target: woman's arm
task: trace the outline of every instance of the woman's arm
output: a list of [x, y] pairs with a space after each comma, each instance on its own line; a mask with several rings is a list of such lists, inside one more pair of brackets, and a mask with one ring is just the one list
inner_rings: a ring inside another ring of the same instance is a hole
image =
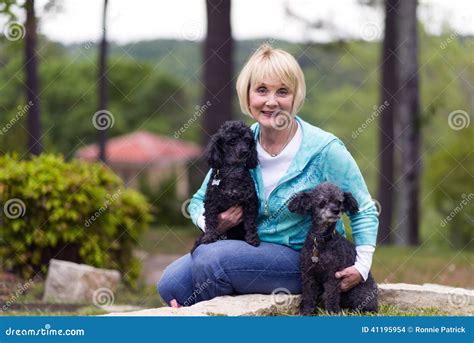
[[213, 169], [210, 169], [205, 178], [201, 186], [198, 190], [193, 196], [188, 206], [188, 210], [190, 214], [192, 222], [200, 229], [204, 231], [205, 228], [200, 226], [204, 224], [204, 216], [203, 218], [204, 208], [204, 199], [207, 188], [208, 183]]
[[375, 204], [370, 195], [362, 175], [355, 161], [342, 143], [338, 140], [331, 143], [327, 148], [324, 159], [323, 176], [325, 180], [334, 183], [345, 192], [351, 192], [354, 197], [357, 201], [359, 206], [359, 211], [352, 215], [348, 214], [352, 230], [353, 243], [357, 246], [368, 245], [376, 247], [378, 227], [378, 213]]

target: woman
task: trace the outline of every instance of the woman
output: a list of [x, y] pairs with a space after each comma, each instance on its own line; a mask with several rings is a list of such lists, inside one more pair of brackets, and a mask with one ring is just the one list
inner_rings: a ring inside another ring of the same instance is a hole
[[[260, 165], [251, 171], [261, 205], [257, 219], [259, 236], [262, 242], [259, 247], [254, 247], [242, 241], [224, 240], [201, 246], [192, 255], [188, 254], [180, 258], [166, 268], [158, 285], [158, 293], [171, 307], [187, 306], [222, 295], [255, 293], [268, 294], [275, 292], [301, 293], [301, 282], [299, 268], [299, 255], [310, 226], [310, 218], [289, 212], [287, 205], [295, 193], [312, 188], [324, 181], [333, 182], [343, 190], [351, 192], [359, 204], [360, 212], [349, 216], [358, 257], [354, 265], [336, 273], [336, 277], [341, 278], [341, 290], [346, 291], [366, 279], [369, 272], [376, 243], [378, 220], [376, 208], [356, 163], [341, 141], [333, 135], [309, 124], [296, 115], [304, 101], [306, 91], [303, 72], [295, 59], [285, 51], [264, 44], [251, 57], [239, 75], [236, 86], [242, 112], [248, 114], [257, 122], [251, 127], [255, 135]], [[205, 217], [203, 201], [210, 175], [210, 171], [200, 188], [193, 197], [189, 207], [192, 220], [201, 230], [205, 231]], [[218, 229], [223, 233], [242, 221], [242, 208], [233, 207], [220, 214]], [[345, 236], [343, 223], [339, 220], [336, 231]]]

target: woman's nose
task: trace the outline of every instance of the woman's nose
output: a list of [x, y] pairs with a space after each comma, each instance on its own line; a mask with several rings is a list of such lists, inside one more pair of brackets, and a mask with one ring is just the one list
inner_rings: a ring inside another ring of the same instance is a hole
[[267, 106], [272, 107], [277, 106], [277, 101], [276, 101], [274, 96], [272, 95], [270, 95], [267, 99], [266, 104]]

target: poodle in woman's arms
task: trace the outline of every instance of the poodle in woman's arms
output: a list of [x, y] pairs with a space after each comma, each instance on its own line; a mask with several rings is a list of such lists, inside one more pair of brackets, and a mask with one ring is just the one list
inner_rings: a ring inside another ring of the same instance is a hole
[[[258, 246], [260, 242], [257, 232], [256, 222], [259, 204], [254, 182], [248, 169], [255, 169], [258, 163], [256, 144], [251, 129], [241, 121], [228, 121], [222, 125], [218, 132], [212, 137], [207, 153], [208, 163], [212, 171], [208, 184], [204, 200], [205, 232], [196, 242], [191, 253], [200, 245], [214, 242], [220, 239], [234, 239], [243, 240], [254, 246]], [[234, 206], [241, 206], [243, 210], [243, 222], [223, 233], [218, 228], [218, 215]]]

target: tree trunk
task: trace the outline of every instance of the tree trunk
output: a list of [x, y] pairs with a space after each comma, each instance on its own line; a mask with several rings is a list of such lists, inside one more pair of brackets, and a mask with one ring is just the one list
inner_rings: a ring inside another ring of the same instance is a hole
[[25, 57], [26, 79], [26, 101], [29, 106], [28, 113], [27, 127], [29, 135], [28, 138], [28, 152], [38, 156], [42, 150], [41, 141], [40, 143], [41, 135], [40, 110], [38, 73], [37, 70], [37, 63], [36, 46], [37, 42], [36, 23], [34, 4], [34, 0], [27, 0], [25, 4], [26, 13], [25, 34]]
[[[99, 88], [98, 111], [106, 111], [108, 104], [107, 82], [106, 73], [107, 51], [106, 20], [108, 0], [104, 0], [103, 8], [102, 27], [102, 37], [100, 45], [99, 58], [99, 65], [98, 74]], [[98, 130], [98, 144], [99, 152], [98, 159], [104, 163], [107, 161], [106, 154], [107, 130], [107, 124]], [[100, 114], [99, 116], [105, 116], [105, 114]], [[108, 118], [109, 120], [112, 118]]]
[[217, 132], [222, 123], [233, 118], [232, 108], [233, 80], [233, 61], [232, 57], [233, 43], [230, 18], [231, 8], [231, 0], [206, 0], [207, 14], [207, 34], [204, 47], [204, 81], [205, 89], [202, 103], [204, 104], [209, 100], [211, 104], [205, 112], [203, 122], [204, 133], [202, 139], [202, 143], [206, 145], [208, 143], [210, 136]]
[[379, 224], [378, 243], [387, 245], [392, 243], [392, 237], [391, 233], [392, 227], [394, 188], [393, 190], [394, 176], [394, 110], [397, 104], [396, 94], [398, 89], [397, 82], [394, 71], [397, 66], [397, 34], [396, 21], [397, 17], [399, 0], [385, 0], [385, 30], [381, 65], [382, 67], [381, 107], [379, 142], [379, 156], [380, 154], [379, 167], [378, 194], [377, 199], [379, 202], [382, 210], [379, 216]]
[[399, 190], [397, 227], [398, 233], [396, 242], [400, 245], [417, 245], [419, 241], [419, 199], [421, 166], [420, 145], [420, 112], [418, 78], [417, 18], [417, 0], [401, 1], [399, 5], [399, 19], [397, 25], [399, 37], [399, 61], [397, 71], [398, 83], [400, 87], [398, 95], [397, 117], [399, 121], [396, 127], [397, 133], [397, 142], [401, 149], [400, 154], [400, 173], [396, 185]]

